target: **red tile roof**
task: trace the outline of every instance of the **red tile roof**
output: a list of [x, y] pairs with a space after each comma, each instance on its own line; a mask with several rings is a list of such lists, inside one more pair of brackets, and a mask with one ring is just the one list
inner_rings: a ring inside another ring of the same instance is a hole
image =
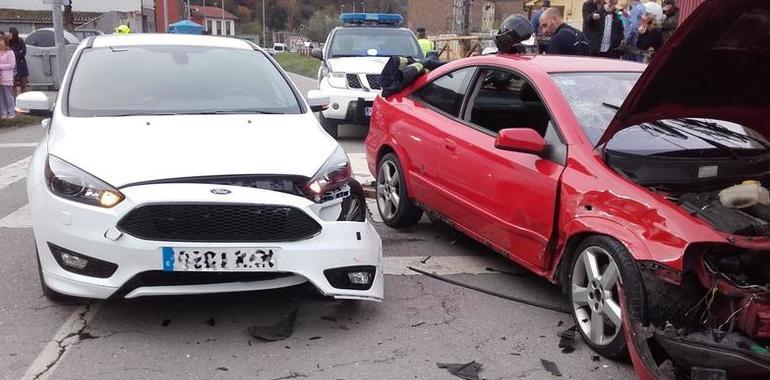
[[[222, 9], [218, 7], [204, 6], [197, 6], [193, 5], [191, 8], [193, 16], [208, 18], [215, 18], [222, 19]], [[237, 20], [239, 18], [228, 11], [224, 11], [224, 18], [227, 19]]]

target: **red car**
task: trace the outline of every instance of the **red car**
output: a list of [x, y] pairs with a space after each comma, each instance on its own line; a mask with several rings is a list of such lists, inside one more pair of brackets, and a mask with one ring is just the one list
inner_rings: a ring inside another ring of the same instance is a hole
[[770, 57], [770, 2], [759, 0], [708, 0], [686, 21], [648, 67], [623, 61], [555, 56], [499, 55], [468, 58], [452, 62], [422, 77], [400, 93], [376, 100], [366, 145], [369, 168], [375, 176], [378, 209], [386, 225], [399, 228], [415, 224], [424, 212], [435, 216], [524, 267], [563, 287], [583, 339], [597, 352], [609, 358], [622, 358], [630, 352], [640, 378], [661, 378], [719, 373], [734, 378], [770, 375], [770, 194]]

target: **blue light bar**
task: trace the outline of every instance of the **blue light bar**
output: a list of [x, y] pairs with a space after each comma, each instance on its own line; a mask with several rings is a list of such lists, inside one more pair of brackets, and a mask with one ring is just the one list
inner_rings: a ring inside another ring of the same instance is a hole
[[391, 25], [393, 26], [403, 24], [403, 17], [399, 14], [362, 13], [344, 13], [339, 16], [340, 23], [346, 24], [360, 24], [383, 25]]

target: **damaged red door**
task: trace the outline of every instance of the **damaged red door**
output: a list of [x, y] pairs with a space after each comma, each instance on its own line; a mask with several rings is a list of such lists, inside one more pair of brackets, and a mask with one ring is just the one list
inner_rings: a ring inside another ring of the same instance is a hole
[[555, 156], [541, 157], [535, 154], [501, 150], [494, 146], [498, 130], [509, 128], [531, 128], [547, 139], [548, 151], [556, 151], [563, 146], [545, 108], [533, 86], [520, 75], [505, 68], [480, 70], [476, 84], [470, 86], [462, 122], [444, 125], [438, 163], [440, 187], [450, 201], [448, 209], [442, 211], [454, 221], [467, 233], [507, 253], [511, 259], [538, 273], [542, 273], [546, 264], [545, 252], [552, 233], [559, 179], [564, 167]]

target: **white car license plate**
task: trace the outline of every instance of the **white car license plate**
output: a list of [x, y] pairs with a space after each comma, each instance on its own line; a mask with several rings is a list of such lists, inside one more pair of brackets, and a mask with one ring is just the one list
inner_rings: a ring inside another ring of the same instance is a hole
[[364, 109], [364, 113], [366, 117], [371, 117], [372, 113], [372, 107], [365, 107]]
[[163, 271], [277, 271], [276, 254], [278, 250], [274, 248], [186, 248], [162, 247]]

